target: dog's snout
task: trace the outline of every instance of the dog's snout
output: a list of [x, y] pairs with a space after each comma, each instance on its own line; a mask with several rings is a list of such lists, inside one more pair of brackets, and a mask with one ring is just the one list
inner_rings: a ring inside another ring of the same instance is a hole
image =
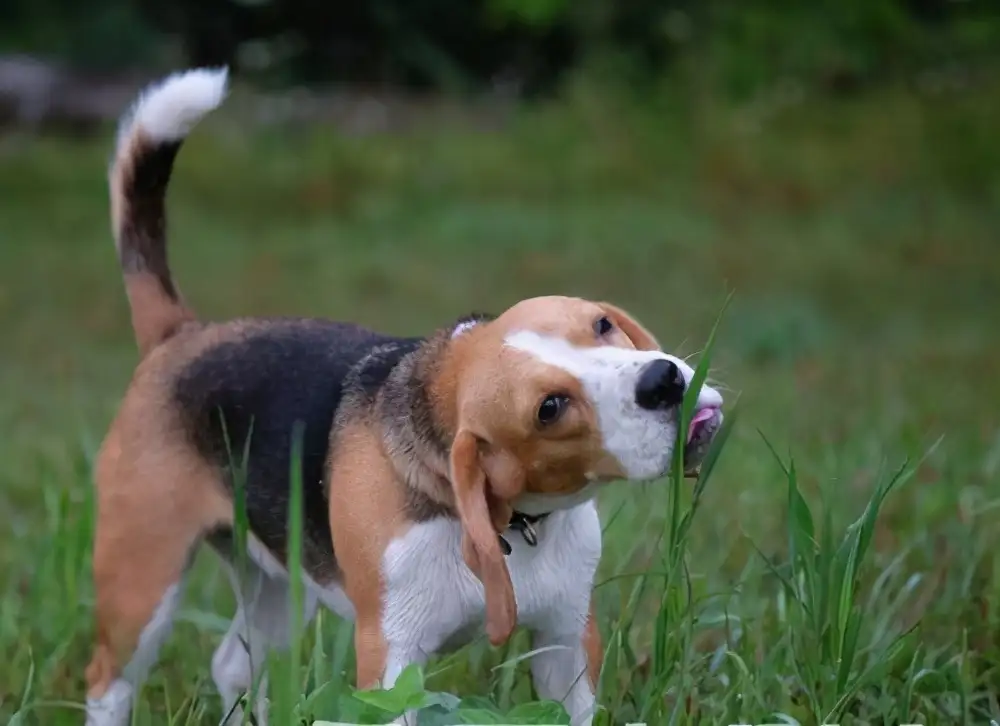
[[645, 366], [640, 373], [636, 388], [636, 403], [642, 408], [648, 410], [659, 410], [678, 405], [682, 402], [686, 386], [683, 374], [675, 363], [664, 359], [659, 359], [653, 361]]

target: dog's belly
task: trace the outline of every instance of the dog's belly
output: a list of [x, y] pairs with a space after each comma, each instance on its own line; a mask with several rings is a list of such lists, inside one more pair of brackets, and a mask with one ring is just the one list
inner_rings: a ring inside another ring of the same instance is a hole
[[[427, 653], [448, 651], [464, 645], [483, 633], [485, 612], [483, 587], [461, 557], [461, 526], [455, 519], [439, 518], [415, 525], [387, 548], [383, 561], [385, 588], [383, 631], [388, 643]], [[505, 534], [513, 549], [507, 560], [518, 608], [518, 625], [552, 634], [581, 632], [588, 615], [592, 585], [601, 550], [601, 529], [593, 501], [554, 514], [544, 523], [537, 547], [530, 547], [516, 531]]]
[[[308, 573], [303, 571], [302, 580], [305, 587], [307, 599], [317, 602], [341, 617], [353, 621], [355, 617], [354, 607], [343, 588], [335, 581], [320, 583], [314, 580]], [[269, 551], [252, 532], [247, 534], [247, 545], [246, 556], [251, 566], [255, 566], [265, 575], [272, 580], [289, 583], [289, 573], [275, 555]], [[213, 533], [208, 539], [210, 546], [232, 567], [235, 576], [237, 557], [233, 544], [233, 539], [230, 531]]]

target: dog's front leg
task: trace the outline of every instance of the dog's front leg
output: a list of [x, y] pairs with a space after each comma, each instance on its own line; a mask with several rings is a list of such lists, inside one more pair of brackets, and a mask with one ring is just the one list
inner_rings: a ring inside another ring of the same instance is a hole
[[533, 648], [539, 651], [531, 659], [531, 669], [536, 692], [540, 698], [562, 702], [570, 717], [572, 726], [590, 726], [596, 709], [595, 691], [603, 654], [592, 605], [585, 612], [585, 617], [551, 618], [548, 627], [533, 629]]
[[580, 639], [564, 638], [543, 638], [535, 637], [534, 648], [543, 650], [532, 657], [531, 668], [535, 688], [540, 698], [562, 702], [570, 716], [572, 726], [591, 726], [596, 702], [589, 676], [586, 654]]
[[[411, 665], [423, 665], [468, 618], [467, 595], [463, 595], [461, 583], [471, 579], [471, 574], [463, 579], [460, 568], [464, 566], [445, 522], [415, 524], [405, 536], [392, 541], [383, 558], [378, 606], [359, 613], [356, 634], [359, 687], [380, 686], [387, 689], [393, 687], [404, 670]], [[408, 712], [393, 723], [414, 726], [417, 722], [416, 713]]]
[[[382, 680], [384, 688], [392, 688], [399, 676], [406, 667], [414, 664], [422, 666], [426, 663], [427, 657], [414, 647], [397, 645], [389, 647], [384, 676]], [[391, 723], [401, 726], [418, 726], [418, 715], [416, 711], [407, 711]]]
[[[405, 668], [411, 664], [424, 665], [428, 656], [414, 645], [398, 638], [386, 638], [385, 624], [377, 618], [359, 618], [355, 632], [355, 643], [357, 658], [357, 679], [358, 687], [364, 689], [376, 688], [391, 689]], [[407, 712], [391, 723], [415, 726], [417, 722], [416, 712]]]

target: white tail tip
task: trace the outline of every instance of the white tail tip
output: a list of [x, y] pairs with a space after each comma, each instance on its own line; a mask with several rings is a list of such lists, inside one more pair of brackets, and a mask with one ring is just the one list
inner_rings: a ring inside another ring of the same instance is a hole
[[182, 140], [198, 121], [221, 104], [227, 94], [228, 78], [228, 67], [215, 68], [200, 68], [173, 74], [149, 86], [142, 91], [131, 110], [122, 121], [118, 138], [123, 139], [139, 129], [155, 143]]

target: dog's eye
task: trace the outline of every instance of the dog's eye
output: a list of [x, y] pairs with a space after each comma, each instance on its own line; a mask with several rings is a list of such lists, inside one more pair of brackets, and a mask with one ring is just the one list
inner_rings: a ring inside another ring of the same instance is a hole
[[598, 319], [594, 325], [594, 332], [600, 337], [606, 336], [608, 334], [614, 329], [614, 325], [609, 318], [605, 316]]
[[550, 425], [559, 419], [565, 410], [569, 402], [568, 396], [554, 394], [546, 397], [541, 403], [537, 412], [537, 420], [542, 425]]

